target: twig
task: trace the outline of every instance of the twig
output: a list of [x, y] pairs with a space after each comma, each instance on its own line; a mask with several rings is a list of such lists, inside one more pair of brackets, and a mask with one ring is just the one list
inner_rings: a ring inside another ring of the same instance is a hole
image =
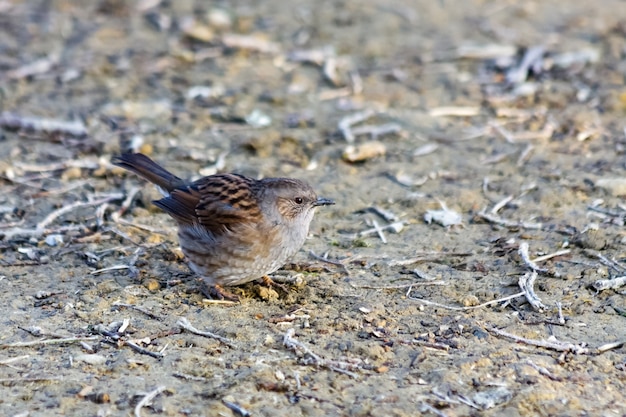
[[508, 143], [515, 143], [515, 139], [514, 139], [512, 134], [498, 123], [490, 123], [489, 126], [490, 127], [497, 133], [501, 135]]
[[142, 246], [142, 244], [129, 236], [129, 235], [113, 227], [107, 227], [102, 229], [103, 232], [110, 232], [116, 235], [121, 237], [126, 240], [127, 240], [132, 243], [136, 246]]
[[353, 378], [357, 379], [359, 375], [346, 369], [360, 369], [359, 365], [350, 363], [324, 359], [315, 353], [305, 345], [294, 338], [295, 330], [291, 327], [285, 334], [283, 340], [283, 345], [297, 354], [302, 356], [302, 362], [306, 365], [313, 365], [326, 368], [336, 372], [345, 374]]
[[66, 378], [58, 376], [60, 377], [36, 377], [14, 378], [0, 378], [0, 384], [11, 384], [20, 382], [24, 383], [41, 382], [60, 381], [64, 381]]
[[585, 344], [576, 345], [568, 342], [553, 341], [537, 340], [525, 338], [494, 328], [490, 328], [489, 331], [496, 334], [516, 341], [517, 342], [553, 350], [557, 351], [570, 352], [577, 354], [585, 354], [589, 353], [589, 349], [585, 347]]
[[90, 336], [88, 337], [74, 337], [59, 339], [52, 339], [38, 340], [26, 342], [20, 342], [5, 344], [0, 344], [0, 349], [12, 348], [19, 347], [25, 347], [45, 345], [56, 344], [73, 343], [85, 341], [96, 340], [100, 338], [96, 336]]
[[357, 95], [361, 94], [363, 90], [363, 82], [361, 77], [358, 71], [349, 71], [348, 73], [350, 81], [351, 91], [352, 89], [352, 94]]
[[427, 282], [416, 282], [404, 284], [385, 286], [357, 285], [351, 284], [354, 288], [373, 289], [379, 289], [383, 290], [394, 289], [401, 289], [416, 286], [429, 286], [433, 285], [444, 286], [449, 285], [449, 283], [445, 281], [429, 281]]
[[536, 294], [534, 291], [534, 283], [538, 275], [536, 271], [532, 271], [525, 274], [519, 278], [518, 284], [520, 288], [524, 293], [527, 300], [534, 310], [541, 310], [547, 308], [542, 302], [540, 298]]
[[592, 285], [596, 291], [600, 291], [608, 289], [616, 289], [626, 285], [626, 276], [622, 276], [611, 279], [599, 280], [595, 281]]
[[402, 128], [399, 124], [395, 123], [387, 123], [380, 125], [366, 125], [360, 126], [351, 130], [352, 134], [356, 137], [357, 136], [368, 134], [370, 135], [371, 139], [376, 139], [380, 136], [390, 133], [401, 132]]
[[171, 374], [175, 377], [187, 380], [195, 381], [200, 382], [208, 382], [209, 378], [192, 375], [178, 372]]
[[140, 312], [153, 319], [162, 320], [162, 318], [155, 314], [147, 310], [142, 307], [136, 305], [123, 303], [119, 302], [115, 302], [114, 301], [113, 306], [115, 306], [133, 309]]
[[435, 262], [444, 258], [454, 256], [464, 257], [473, 255], [471, 252], [452, 252], [433, 251], [429, 252], [418, 252], [415, 258], [397, 260], [393, 260], [388, 263], [388, 266], [404, 266], [413, 264], [417, 263], [430, 262]]
[[47, 216], [43, 220], [38, 223], [36, 227], [38, 230], [42, 230], [59, 217], [65, 214], [78, 208], [82, 208], [97, 205], [122, 198], [124, 194], [113, 194], [106, 197], [96, 200], [88, 202], [75, 202], [66, 206], [60, 208], [54, 211]]
[[[41, 328], [36, 326], [27, 327], [23, 327], [18, 325], [17, 327], [22, 330], [36, 337], [46, 337], [54, 339], [61, 339], [66, 337], [65, 335], [61, 335], [50, 332], [45, 331]], [[35, 297], [39, 299], [54, 296], [60, 293], [45, 293], [43, 294], [36, 294]]]
[[615, 217], [620, 217], [620, 218], [624, 217], [624, 213], [623, 211], [619, 212], [617, 211], [591, 205], [587, 207], [588, 210], [604, 214], [608, 216]]
[[139, 402], [134, 409], [134, 413], [135, 417], [141, 417], [141, 408], [146, 406], [157, 396], [163, 392], [167, 389], [165, 386], [159, 386], [154, 390], [145, 395]]
[[425, 402], [421, 402], [420, 412], [423, 412], [428, 411], [439, 417], [447, 417], [449, 416], [438, 409]]
[[355, 140], [355, 136], [350, 127], [370, 118], [377, 113], [373, 110], [369, 109], [364, 111], [343, 117], [338, 123], [338, 127], [344, 138], [348, 143], [353, 143]]
[[336, 261], [330, 260], [326, 258], [316, 254], [312, 251], [309, 251], [309, 255], [315, 259], [329, 264], [341, 267], [347, 275], [351, 275], [346, 265], [340, 261]]
[[144, 348], [138, 345], [133, 342], [127, 340], [122, 342], [124, 343], [124, 344], [130, 347], [137, 352], [143, 354], [159, 359], [163, 358], [165, 354], [158, 352], [154, 352]]
[[499, 210], [503, 208], [507, 204], [514, 199], [514, 196], [510, 195], [505, 198], [499, 202], [494, 205], [490, 212], [491, 214], [496, 215]]
[[113, 194], [97, 200], [86, 202], [76, 202], [60, 208], [52, 212], [36, 225], [35, 229], [23, 229], [19, 228], [5, 231], [2, 234], [5, 240], [9, 240], [15, 236], [40, 236], [46, 232], [46, 227], [59, 217], [73, 210], [80, 208], [88, 207], [105, 203], [113, 200], [117, 200], [124, 197], [122, 194]]
[[224, 405], [235, 413], [243, 417], [247, 417], [251, 416], [251, 413], [241, 406], [233, 402], [228, 401], [224, 399], [222, 399], [222, 401]]
[[563, 315], [562, 304], [560, 301], [556, 303], [558, 311], [558, 322], [560, 325], [564, 325], [565, 323], [565, 319]]
[[[202, 303], [207, 304], [223, 305], [227, 305], [231, 306], [239, 303], [234, 301], [229, 300], [225, 300], [213, 299], [203, 298]], [[172, 285], [171, 283], [168, 285]]]
[[108, 267], [104, 268], [95, 270], [90, 272], [91, 275], [96, 275], [101, 273], [116, 270], [130, 269], [129, 265], [117, 264], [119, 265], [115, 265]]
[[425, 272], [417, 268], [414, 268], [411, 272], [416, 276], [421, 279], [427, 281], [433, 281], [437, 278], [431, 276]]
[[382, 228], [381, 228], [376, 220], [372, 220], [372, 223], [373, 227], [384, 245], [385, 243], [386, 245], [387, 241]]
[[22, 116], [4, 111], [0, 116], [0, 127], [9, 130], [20, 130], [32, 132], [42, 132], [50, 134], [62, 134], [80, 138], [87, 136], [87, 130], [83, 122], [79, 120], [71, 121], [64, 121], [53, 119], [39, 118]]
[[26, 359], [30, 357], [30, 355], [23, 355], [17, 357], [1, 360], [0, 361], [0, 365], [9, 366], [7, 367], [12, 367], [10, 364], [14, 362], [15, 362]]
[[544, 367], [537, 365], [529, 359], [526, 362], [527, 364], [539, 372], [540, 374], [545, 376], [552, 380], [556, 381], [560, 381], [563, 379], [562, 378], [554, 376], [551, 372]]
[[507, 71], [506, 78], [507, 82], [511, 84], [520, 84], [526, 80], [531, 69], [540, 68], [542, 63], [543, 56], [545, 52], [545, 47], [541, 45], [528, 47], [520, 63], [516, 66], [511, 68]]
[[450, 346], [442, 343], [431, 342], [423, 341], [418, 339], [414, 339], [410, 341], [405, 342], [408, 344], [414, 344], [434, 349], [443, 350], [447, 351], [450, 350]]
[[621, 340], [623, 341], [619, 341], [605, 344], [597, 348], [598, 353], [603, 353], [609, 350], [620, 348], [626, 344], [626, 340]]
[[599, 252], [594, 254], [601, 262], [619, 272], [622, 272], [626, 270], [624, 267], [615, 261], [607, 258]]
[[128, 192], [118, 211], [112, 217], [114, 221], [117, 221], [117, 218], [125, 213], [129, 209], [133, 202], [136, 196], [140, 192], [141, 188], [137, 186], [133, 186]]
[[460, 307], [454, 306], [450, 306], [410, 296], [412, 289], [412, 285], [406, 293], [407, 299], [420, 302], [424, 304], [443, 308], [455, 311], [464, 311], [476, 309], [485, 307], [494, 304], [500, 303], [506, 301], [525, 295], [525, 292], [518, 293], [505, 297], [495, 300], [489, 301], [479, 305], [474, 306]]
[[139, 224], [132, 222], [120, 217], [114, 220], [118, 223], [133, 227], [153, 233], [162, 235], [166, 235], [170, 234], [167, 231], [160, 229], [155, 228], [150, 226]]
[[524, 164], [529, 158], [531, 154], [535, 147], [531, 144], [527, 144], [527, 145], [522, 151], [519, 156], [516, 165], [521, 168]]
[[506, 227], [520, 228], [529, 229], [543, 229], [543, 223], [538, 223], [519, 221], [514, 221], [502, 218], [493, 214], [486, 212], [484, 208], [476, 215], [479, 217], [491, 223], [497, 224]]
[[552, 253], [537, 257], [534, 260], [535, 263], [545, 261], [555, 257], [562, 256], [571, 253], [571, 249], [565, 249]]
[[[404, 226], [404, 222], [400, 221], [399, 222], [395, 222], [388, 225], [382, 227], [375, 225], [375, 227], [356, 233], [350, 234], [344, 234], [342, 235], [350, 239], [355, 239], [359, 237], [363, 237], [374, 234], [378, 234], [380, 235], [381, 231], [385, 230], [389, 230], [395, 233], [400, 233]], [[385, 244], [386, 243], [385, 239], [381, 238]]]
[[238, 348], [230, 339], [223, 337], [211, 332], [201, 331], [197, 329], [191, 324], [187, 318], [181, 317], [177, 322], [178, 326], [194, 334], [201, 336], [215, 339], [232, 348]]
[[[44, 164], [33, 164], [22, 162], [15, 162], [14, 165], [18, 168], [23, 171], [42, 173], [45, 172], [65, 170], [69, 168], [76, 168], [96, 170], [100, 165], [97, 159], [85, 158], [65, 160], [60, 162], [56, 162]], [[67, 191], [67, 186], [60, 189], [51, 190], [49, 189], [44, 192], [47, 194], [54, 193], [58, 194], [62, 190]], [[81, 186], [87, 183], [87, 181], [80, 181], [70, 184], [68, 187], [75, 187], [76, 185]]]
[[527, 266], [534, 272], [548, 272], [548, 270], [539, 267], [535, 262], [530, 259], [529, 252], [529, 244], [526, 242], [522, 242], [519, 246], [518, 252]]
[[398, 221], [399, 217], [389, 210], [387, 210], [377, 206], [371, 206], [364, 210], [365, 211], [370, 211], [378, 215], [388, 222], [393, 222]]
[[432, 108], [429, 112], [430, 117], [469, 117], [476, 116], [480, 114], [480, 107], [476, 106], [471, 107], [453, 106], [447, 107], [440, 107]]

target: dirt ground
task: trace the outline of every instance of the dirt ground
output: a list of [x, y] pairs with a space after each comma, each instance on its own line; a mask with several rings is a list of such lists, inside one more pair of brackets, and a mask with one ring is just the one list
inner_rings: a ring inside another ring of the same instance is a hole
[[[184, 416], [626, 416], [626, 230], [626, 157], [626, 8], [623, 1], [333, 1], [126, 1], [0, 0], [0, 416]], [[237, 305], [205, 299], [179, 252], [173, 220], [149, 204], [158, 195], [152, 186], [108, 164], [112, 155], [126, 149], [145, 152], [180, 176], [192, 178], [219, 172], [237, 172], [256, 177], [289, 176], [306, 180], [337, 205], [319, 210], [304, 248], [278, 275], [292, 279], [287, 291], [254, 282], [232, 290], [242, 297]]]

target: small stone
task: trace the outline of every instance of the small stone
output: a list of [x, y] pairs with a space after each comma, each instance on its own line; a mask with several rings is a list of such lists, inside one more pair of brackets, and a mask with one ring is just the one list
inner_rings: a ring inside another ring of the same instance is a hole
[[275, 338], [271, 335], [267, 334], [263, 342], [263, 345], [266, 346], [273, 346], [277, 343], [276, 342]]
[[67, 169], [66, 169], [61, 176], [61, 179], [65, 181], [69, 180], [78, 179], [82, 178], [83, 176], [81, 168], [77, 167], [71, 167]]
[[63, 236], [59, 234], [50, 234], [52, 235], [48, 235], [45, 239], [45, 243], [49, 246], [54, 247], [58, 245], [60, 245], [64, 243], [63, 238]]
[[144, 286], [151, 292], [155, 292], [160, 289], [160, 284], [157, 280], [153, 279], [149, 279], [145, 281], [144, 282]]
[[386, 146], [382, 142], [376, 141], [370, 141], [357, 146], [350, 146], [346, 147], [342, 155], [343, 160], [349, 162], [361, 162], [380, 156], [385, 155], [386, 151]]
[[480, 304], [478, 298], [474, 295], [466, 295], [461, 301], [463, 306], [467, 307], [479, 305]]
[[148, 236], [146, 240], [146, 243], [151, 244], [158, 244], [163, 243], [164, 240], [162, 236], [158, 234], [152, 234]]
[[223, 30], [230, 29], [233, 24], [233, 19], [231, 15], [225, 10], [215, 8], [217, 9], [211, 9], [207, 14], [207, 20], [210, 26], [218, 30]]
[[186, 18], [188, 19], [183, 19], [180, 25], [183, 33], [189, 38], [197, 41], [209, 43], [214, 39], [214, 33], [211, 28], [193, 18]]
[[626, 178], [603, 178], [596, 181], [595, 186], [607, 190], [611, 195], [616, 196], [622, 196], [626, 195]]

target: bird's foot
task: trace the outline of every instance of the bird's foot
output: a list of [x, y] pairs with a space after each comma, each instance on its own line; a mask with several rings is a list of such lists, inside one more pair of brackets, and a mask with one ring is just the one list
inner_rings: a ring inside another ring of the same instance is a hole
[[239, 297], [225, 289], [225, 288], [218, 284], [208, 284], [203, 281], [201, 285], [201, 291], [204, 296], [210, 299], [226, 300], [235, 302], [239, 302]]

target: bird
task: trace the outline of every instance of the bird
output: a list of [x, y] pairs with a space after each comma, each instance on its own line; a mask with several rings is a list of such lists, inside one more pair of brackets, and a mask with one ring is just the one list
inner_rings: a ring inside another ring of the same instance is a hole
[[317, 207], [335, 204], [333, 200], [319, 197], [309, 184], [298, 179], [288, 178], [264, 178], [259, 180], [235, 173], [225, 173], [206, 176], [192, 182], [185, 181], [173, 174], [142, 153], [125, 153], [112, 158], [111, 163], [132, 172], [157, 186], [164, 198], [151, 202], [171, 216], [178, 225], [178, 237], [181, 249], [191, 270], [203, 279], [207, 294], [230, 299], [238, 299], [224, 288], [239, 285], [262, 278], [271, 283], [268, 276], [277, 270], [303, 246]]

